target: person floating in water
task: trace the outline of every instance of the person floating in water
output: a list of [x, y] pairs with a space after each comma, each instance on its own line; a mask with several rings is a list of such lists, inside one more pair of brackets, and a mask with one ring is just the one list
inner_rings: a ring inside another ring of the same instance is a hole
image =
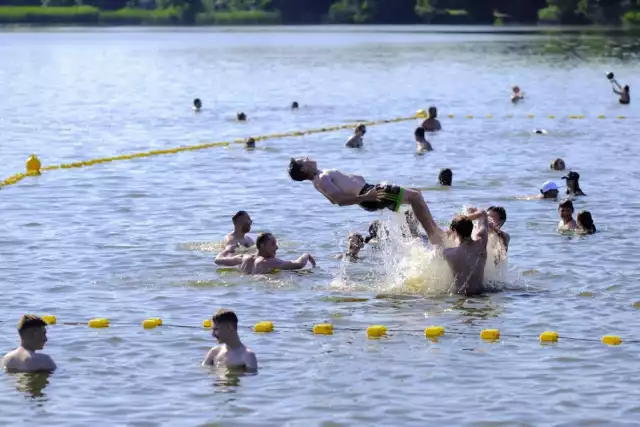
[[438, 179], [441, 186], [450, 186], [452, 185], [452, 181], [453, 175], [451, 169], [447, 168], [443, 169], [441, 169]]
[[315, 189], [323, 195], [333, 204], [344, 206], [357, 205], [370, 212], [387, 209], [397, 212], [402, 204], [410, 204], [419, 221], [424, 226], [429, 222], [428, 209], [420, 191], [413, 189], [406, 189], [398, 186], [381, 184], [374, 185], [368, 184], [362, 176], [343, 173], [337, 170], [318, 170], [316, 162], [306, 157], [305, 158], [291, 159], [288, 169], [290, 177], [295, 181], [311, 181]]
[[239, 337], [238, 332], [238, 320], [237, 316], [233, 311], [221, 309], [216, 312], [212, 319], [212, 337], [218, 340], [219, 345], [210, 349], [202, 363], [203, 366], [208, 366], [223, 367], [231, 369], [238, 369], [249, 372], [257, 372], [258, 368], [258, 363], [256, 355], [251, 349], [244, 346]]
[[552, 170], [561, 171], [565, 170], [566, 166], [564, 160], [560, 158], [556, 158], [555, 160], [551, 162], [550, 167]]
[[313, 268], [316, 266], [315, 259], [307, 252], [294, 261], [288, 261], [277, 258], [276, 253], [278, 249], [276, 237], [269, 233], [261, 233], [256, 240], [257, 253], [249, 255], [235, 254], [235, 250], [237, 246], [229, 245], [215, 258], [214, 263], [218, 265], [230, 267], [239, 266], [240, 271], [246, 274], [264, 274], [271, 273], [275, 270], [298, 270], [303, 268], [310, 262]]
[[224, 242], [225, 246], [231, 245], [234, 246], [240, 245], [248, 248], [255, 245], [253, 241], [249, 236], [245, 235], [251, 231], [252, 219], [246, 211], [238, 211], [232, 218], [232, 222], [234, 227], [234, 231], [230, 233], [225, 237]]
[[425, 129], [422, 127], [417, 127], [414, 133], [416, 142], [416, 150], [418, 154], [423, 154], [425, 152], [434, 151], [431, 145], [425, 138]]
[[516, 103], [524, 99], [524, 94], [518, 86], [514, 86], [512, 89], [511, 100], [512, 103]]
[[440, 121], [436, 119], [438, 114], [436, 106], [431, 106], [428, 111], [428, 117], [422, 122], [421, 126], [425, 131], [430, 132], [434, 132], [439, 131], [442, 129]]
[[558, 195], [559, 193], [559, 189], [556, 183], [553, 181], [547, 180], [549, 181], [545, 181], [540, 189], [540, 194], [532, 196], [524, 197], [518, 199], [531, 200], [557, 200]]
[[345, 253], [337, 255], [338, 260], [344, 258], [350, 261], [358, 261], [359, 257], [360, 250], [364, 247], [365, 241], [362, 235], [358, 233], [350, 233], [348, 237], [347, 245], [347, 249]]
[[255, 139], [251, 137], [245, 140], [245, 149], [255, 149], [256, 145]]
[[574, 208], [572, 201], [566, 200], [559, 204], [558, 211], [561, 219], [557, 226], [558, 231], [569, 231], [576, 230], [578, 227], [576, 222], [573, 218]]
[[47, 341], [46, 332], [46, 322], [39, 317], [34, 315], [24, 315], [20, 320], [17, 327], [20, 338], [20, 346], [14, 350], [5, 355], [2, 362], [4, 368], [10, 372], [51, 372], [56, 369], [56, 365], [50, 356], [45, 354], [36, 352], [43, 349]]
[[236, 117], [238, 121], [246, 121], [247, 119], [247, 117], [245, 113], [243, 112], [238, 112]]
[[193, 100], [193, 110], [196, 112], [200, 112], [202, 108], [202, 103], [200, 99], [198, 98], [197, 98]]
[[363, 137], [366, 133], [366, 126], [363, 124], [359, 124], [355, 129], [354, 134], [348, 140], [345, 146], [349, 148], [361, 148], [363, 145]]
[[299, 109], [299, 105], [298, 102], [294, 101], [291, 106], [291, 110], [297, 110]]
[[[488, 224], [488, 216], [486, 211], [473, 208], [468, 208], [465, 215], [457, 215], [451, 222], [449, 231], [442, 230], [436, 223], [427, 206], [426, 210], [427, 218], [425, 230], [429, 240], [434, 247], [443, 247], [451, 234], [456, 238], [456, 246], [451, 248], [444, 248], [442, 253], [453, 273], [455, 294], [476, 295], [484, 292], [484, 272], [487, 260]], [[479, 226], [476, 232], [476, 239], [472, 238], [474, 228], [473, 221], [479, 220]]]
[[581, 211], [577, 216], [576, 220], [577, 224], [577, 230], [579, 234], [586, 234], [588, 235], [596, 233], [596, 227], [593, 220], [590, 211]]
[[567, 187], [566, 194], [572, 196], [586, 196], [586, 194], [582, 191], [580, 187], [579, 182], [580, 175], [575, 171], [571, 171], [567, 176], [562, 177], [562, 179], [565, 179]]

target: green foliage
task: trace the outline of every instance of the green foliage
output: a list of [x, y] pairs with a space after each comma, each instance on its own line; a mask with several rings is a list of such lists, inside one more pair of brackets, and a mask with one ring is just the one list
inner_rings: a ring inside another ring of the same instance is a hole
[[637, 11], [629, 11], [625, 13], [622, 17], [622, 21], [624, 25], [631, 26], [640, 26], [640, 10], [635, 10]]
[[556, 23], [560, 21], [561, 11], [557, 6], [549, 6], [540, 10], [538, 13], [538, 17], [540, 21], [549, 22], [554, 22]]
[[279, 12], [269, 12], [258, 10], [234, 10], [236, 11], [214, 12], [207, 12], [198, 14], [195, 21], [197, 25], [273, 25], [281, 23], [281, 18]]
[[0, 23], [47, 24], [97, 24], [99, 16], [99, 9], [90, 6], [70, 7], [22, 7], [4, 6], [0, 8]]
[[167, 9], [157, 10], [126, 8], [115, 11], [104, 11], [99, 13], [99, 20], [100, 24], [109, 25], [175, 25], [181, 22], [182, 16], [182, 10], [172, 7]]

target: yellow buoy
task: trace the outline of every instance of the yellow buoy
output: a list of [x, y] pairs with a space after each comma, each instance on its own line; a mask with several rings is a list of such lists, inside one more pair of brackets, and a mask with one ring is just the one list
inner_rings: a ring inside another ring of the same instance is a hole
[[381, 325], [372, 325], [374, 326], [369, 326], [367, 329], [367, 336], [370, 338], [379, 338], [386, 335], [387, 330], [385, 326]]
[[208, 328], [206, 329], [212, 328], [212, 321], [211, 319], [207, 319], [202, 322], [203, 329], [204, 328]]
[[333, 333], [333, 325], [331, 324], [315, 324], [313, 328], [313, 333], [319, 335], [332, 335]]
[[268, 333], [273, 332], [274, 328], [274, 326], [272, 322], [268, 321], [264, 321], [257, 323], [254, 327], [254, 332], [261, 333]]
[[448, 114], [448, 118], [454, 118], [454, 114]]
[[619, 336], [611, 335], [607, 335], [602, 337], [602, 343], [606, 344], [607, 345], [619, 345], [623, 342]]
[[146, 329], [152, 329], [158, 326], [155, 320], [156, 319], [147, 319], [143, 321], [143, 328]]
[[423, 109], [421, 109], [416, 112], [416, 117], [421, 118], [426, 118], [427, 116], [427, 112]]
[[555, 119], [555, 116], [553, 115], [549, 115], [548, 118], [551, 119]]
[[88, 324], [90, 328], [107, 328], [109, 325], [109, 320], [105, 318], [98, 318], [94, 319], [91, 319]]
[[43, 321], [49, 325], [53, 325], [57, 323], [57, 320], [55, 315], [43, 315], [42, 318]]
[[425, 329], [425, 336], [428, 338], [433, 338], [443, 336], [445, 333], [445, 328], [442, 326], [430, 326]]
[[40, 168], [41, 170], [41, 163], [38, 157], [34, 154], [33, 154], [27, 159], [26, 164], [27, 175], [30, 176], [40, 175], [41, 173]]
[[553, 331], [544, 331], [540, 336], [539, 338], [541, 342], [557, 342], [559, 338], [559, 336], [557, 332]]
[[483, 340], [492, 341], [498, 340], [500, 337], [500, 331], [497, 329], [486, 329], [481, 331], [480, 335]]

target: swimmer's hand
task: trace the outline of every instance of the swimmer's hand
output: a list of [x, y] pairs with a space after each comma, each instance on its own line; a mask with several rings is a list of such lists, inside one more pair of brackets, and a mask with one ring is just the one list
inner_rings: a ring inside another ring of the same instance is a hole
[[316, 262], [312, 255], [307, 253], [306, 255], [308, 259], [308, 262], [310, 262], [312, 266], [312, 267], [316, 267]]
[[363, 200], [367, 202], [375, 202], [379, 200], [384, 199], [384, 192], [381, 191], [375, 188], [373, 188], [370, 190], [364, 195]]

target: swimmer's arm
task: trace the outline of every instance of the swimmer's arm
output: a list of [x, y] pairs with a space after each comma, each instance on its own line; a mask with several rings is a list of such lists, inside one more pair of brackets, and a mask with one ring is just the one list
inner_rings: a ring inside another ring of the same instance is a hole
[[257, 358], [254, 352], [250, 349], [246, 349], [243, 362], [247, 371], [252, 372], [257, 372], [258, 370], [258, 363]]
[[353, 196], [342, 193], [335, 185], [329, 176], [323, 173], [318, 182], [317, 188], [332, 204], [336, 204], [339, 206], [346, 206], [359, 204], [366, 201], [366, 197], [362, 195]]
[[481, 241], [484, 247], [486, 248], [488, 240], [488, 228], [489, 230], [488, 221], [488, 216], [485, 210], [478, 210], [477, 212], [467, 215], [468, 219], [472, 221], [479, 220], [480, 222], [479, 227], [477, 233], [477, 237], [476, 241]]
[[345, 146], [348, 147], [352, 148], [356, 148], [360, 147], [361, 144], [359, 143], [357, 135], [352, 135], [348, 140]]
[[217, 346], [215, 347], [210, 349], [202, 363], [202, 366], [209, 366], [213, 365], [215, 358], [219, 352], [220, 348], [221, 347]]
[[439, 120], [436, 120], [436, 130], [442, 130], [441, 124]]
[[275, 259], [271, 259], [265, 263], [269, 270], [275, 269], [284, 270], [296, 270], [304, 268], [309, 260], [315, 268], [315, 262], [309, 253], [305, 253], [296, 260], [294, 261], [287, 261], [276, 258]]
[[228, 266], [230, 267], [239, 265], [242, 263], [244, 255], [235, 255], [235, 246], [229, 246], [222, 251], [222, 252], [218, 254], [214, 260], [215, 265]]

